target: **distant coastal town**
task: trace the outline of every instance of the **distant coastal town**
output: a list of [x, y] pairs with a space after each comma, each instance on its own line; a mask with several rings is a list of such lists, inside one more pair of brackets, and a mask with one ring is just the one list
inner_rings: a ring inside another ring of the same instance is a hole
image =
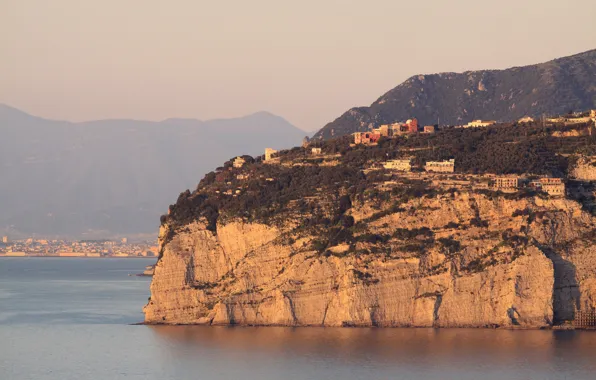
[[16, 240], [12, 241], [8, 236], [3, 236], [0, 245], [0, 257], [63, 257], [122, 258], [157, 257], [158, 248], [155, 241], [149, 241], [133, 243], [129, 243], [127, 238], [123, 238], [119, 241], [109, 240], [82, 240], [76, 241], [60, 240], [38, 239], [29, 238], [22, 240]]

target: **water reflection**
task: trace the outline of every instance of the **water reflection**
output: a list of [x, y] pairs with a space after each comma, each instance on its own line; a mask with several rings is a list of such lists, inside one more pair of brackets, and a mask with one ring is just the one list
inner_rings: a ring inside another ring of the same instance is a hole
[[381, 363], [426, 363], [454, 365], [463, 360], [484, 364], [499, 363], [518, 367], [531, 364], [552, 365], [563, 359], [571, 365], [576, 364], [586, 370], [596, 370], [596, 366], [591, 362], [596, 348], [596, 333], [567, 331], [526, 331], [462, 329], [373, 329], [251, 327], [150, 326], [159, 340], [169, 341], [171, 347], [184, 347], [185, 353], [191, 355], [209, 350], [217, 350], [270, 355], [279, 357], [316, 356], [323, 358], [337, 358], [345, 360]]

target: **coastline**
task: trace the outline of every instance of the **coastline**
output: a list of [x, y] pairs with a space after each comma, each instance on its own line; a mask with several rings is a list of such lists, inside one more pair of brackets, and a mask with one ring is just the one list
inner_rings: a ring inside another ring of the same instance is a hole
[[312, 328], [337, 329], [366, 329], [370, 328], [379, 329], [422, 329], [445, 330], [462, 330], [466, 329], [479, 330], [498, 330], [521, 331], [535, 331], [539, 330], [558, 331], [596, 331], [596, 327], [592, 328], [582, 328], [571, 326], [566, 326], [565, 325], [533, 327], [529, 326], [500, 326], [496, 327], [490, 326], [427, 326], [384, 326], [362, 325], [338, 326], [306, 325], [270, 324], [212, 324], [190, 323], [168, 323], [146, 322], [144, 321], [131, 324], [132, 325], [159, 326], [177, 326], [184, 327], [195, 326], [206, 327], [249, 328], [254, 327], [265, 328], [272, 327], [303, 328], [308, 329]]

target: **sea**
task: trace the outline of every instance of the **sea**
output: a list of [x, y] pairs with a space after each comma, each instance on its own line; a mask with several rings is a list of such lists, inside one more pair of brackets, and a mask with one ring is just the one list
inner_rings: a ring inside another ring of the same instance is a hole
[[451, 379], [489, 380], [520, 379], [596, 379], [596, 333], [587, 331], [448, 329], [312, 328], [169, 326], [138, 325], [143, 319], [142, 309], [149, 295], [150, 278], [133, 276], [156, 259], [26, 258], [0, 258], [0, 380], [157, 379], [234, 379], [251, 380], [336, 379], [412, 379], [416, 380]]

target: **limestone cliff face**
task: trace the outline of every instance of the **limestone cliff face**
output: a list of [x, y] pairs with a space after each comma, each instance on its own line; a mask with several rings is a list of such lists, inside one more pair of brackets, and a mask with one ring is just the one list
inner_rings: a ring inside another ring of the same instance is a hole
[[577, 179], [587, 181], [596, 181], [596, 157], [580, 157], [576, 165], [572, 170], [572, 176]]
[[[172, 324], [327, 326], [508, 327], [516, 326], [538, 328], [573, 318], [574, 309], [596, 307], [596, 243], [592, 237], [596, 221], [573, 201], [535, 198], [509, 200], [464, 192], [451, 196], [414, 200], [396, 212], [372, 220], [371, 214], [378, 212], [365, 205], [355, 206], [349, 211], [356, 221], [366, 221], [368, 231], [381, 235], [406, 226], [411, 231], [425, 226], [433, 231], [433, 241], [416, 250], [408, 248], [425, 238], [417, 235], [407, 241], [395, 234], [383, 243], [384, 251], [362, 250], [371, 244], [358, 242], [353, 253], [347, 245], [331, 246], [324, 255], [311, 248], [317, 233], [299, 234], [291, 222], [276, 226], [232, 220], [218, 225], [216, 233], [207, 230], [204, 221], [195, 221], [175, 230], [165, 223], [160, 230], [161, 254], [151, 286], [151, 299], [145, 308], [146, 322]], [[511, 232], [523, 230], [524, 244], [507, 243]], [[486, 221], [479, 225], [469, 222], [478, 219]]]

